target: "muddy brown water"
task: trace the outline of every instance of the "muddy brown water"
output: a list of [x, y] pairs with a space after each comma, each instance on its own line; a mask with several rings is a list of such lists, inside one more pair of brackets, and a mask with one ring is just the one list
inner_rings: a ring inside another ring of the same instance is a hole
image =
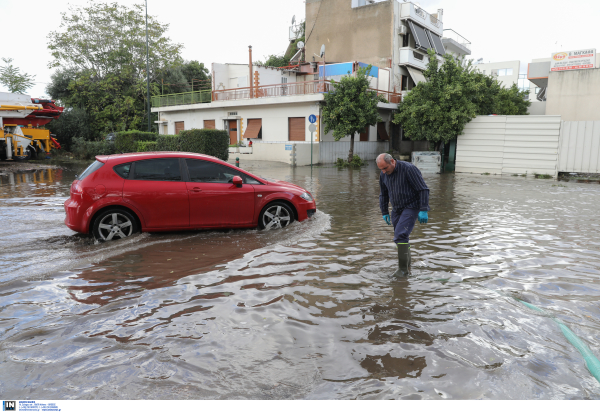
[[590, 374], [580, 353], [567, 341], [551, 318], [527, 308], [513, 298], [524, 299], [563, 321], [600, 357], [600, 186], [524, 178], [471, 175], [427, 175], [425, 179], [431, 190], [430, 223], [416, 226], [412, 235], [413, 269], [409, 279], [391, 279], [396, 263], [391, 229], [383, 223], [378, 207], [378, 172], [373, 162], [360, 170], [339, 170], [333, 167], [290, 167], [274, 163], [243, 164], [247, 169], [262, 176], [291, 181], [310, 190], [317, 198], [318, 212], [313, 219], [279, 231], [240, 230], [142, 234], [121, 241], [98, 244], [65, 228], [63, 206], [73, 177], [83, 167], [66, 164], [59, 170], [0, 174], [0, 393], [14, 399], [600, 399], [600, 385]]

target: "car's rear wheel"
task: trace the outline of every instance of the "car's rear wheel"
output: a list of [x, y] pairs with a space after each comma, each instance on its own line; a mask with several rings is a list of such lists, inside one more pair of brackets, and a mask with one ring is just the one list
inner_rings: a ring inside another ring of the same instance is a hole
[[99, 214], [96, 218], [94, 222], [92, 231], [95, 238], [100, 241], [107, 241], [129, 237], [133, 234], [139, 231], [137, 221], [131, 213], [122, 209], [107, 209]]
[[261, 213], [259, 217], [259, 228], [267, 230], [284, 228], [294, 221], [294, 216], [293, 212], [289, 206], [282, 202], [273, 202], [266, 206]]

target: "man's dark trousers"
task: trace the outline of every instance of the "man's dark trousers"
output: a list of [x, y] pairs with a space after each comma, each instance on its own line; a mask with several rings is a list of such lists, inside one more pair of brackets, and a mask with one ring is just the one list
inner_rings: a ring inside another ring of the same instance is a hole
[[409, 236], [413, 229], [417, 219], [419, 211], [418, 209], [404, 209], [399, 213], [392, 209], [391, 218], [394, 229], [394, 241], [396, 244], [403, 243], [409, 243]]

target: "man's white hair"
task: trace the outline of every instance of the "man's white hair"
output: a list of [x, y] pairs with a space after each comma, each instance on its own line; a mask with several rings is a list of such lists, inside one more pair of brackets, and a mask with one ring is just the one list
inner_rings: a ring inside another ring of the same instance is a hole
[[378, 161], [378, 162], [382, 160], [386, 162], [387, 164], [391, 164], [393, 159], [393, 157], [388, 153], [383, 153], [378, 156], [376, 161]]

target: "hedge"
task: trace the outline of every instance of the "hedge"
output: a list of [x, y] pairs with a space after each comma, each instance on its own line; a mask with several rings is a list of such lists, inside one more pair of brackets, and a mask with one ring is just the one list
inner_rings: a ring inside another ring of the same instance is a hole
[[229, 144], [229, 136], [227, 132], [223, 130], [207, 129], [192, 129], [183, 131], [176, 135], [159, 135], [156, 141], [156, 150], [161, 151], [178, 151], [199, 153], [213, 156], [226, 161], [229, 156], [228, 150]]
[[98, 155], [109, 155], [115, 153], [115, 146], [114, 142], [104, 140], [98, 141], [87, 141], [82, 137], [74, 137], [72, 140], [71, 150], [75, 158], [82, 159], [94, 159]]
[[145, 132], [133, 130], [134, 131], [118, 132], [115, 139], [115, 148], [118, 153], [127, 153], [136, 152], [138, 147], [138, 142], [141, 141], [145, 142], [157, 140], [158, 134], [151, 132]]
[[138, 141], [137, 144], [137, 152], [145, 152], [156, 151], [157, 149], [157, 142], [155, 141]]

